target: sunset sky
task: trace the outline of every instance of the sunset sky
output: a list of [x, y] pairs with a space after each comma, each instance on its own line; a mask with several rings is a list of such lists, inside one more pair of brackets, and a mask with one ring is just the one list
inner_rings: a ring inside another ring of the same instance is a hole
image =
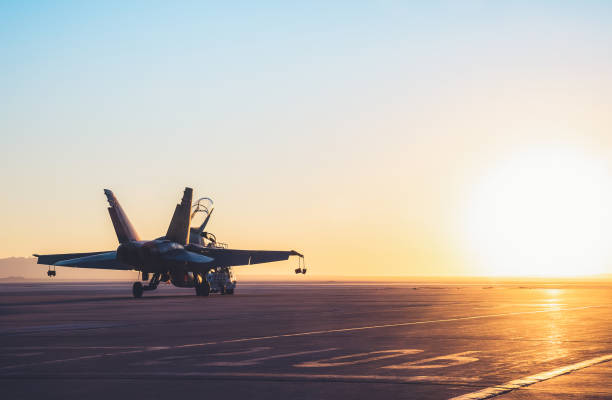
[[[312, 276], [389, 275], [526, 275], [559, 276], [612, 273], [612, 3], [604, 1], [426, 2], [219, 2], [29, 2], [7, 1], [0, 3], [0, 186], [0, 257], [27, 256], [36, 253], [112, 250], [118, 245], [108, 214], [103, 188], [112, 188], [143, 239], [163, 236], [185, 185], [194, 188], [195, 197], [211, 196], [217, 206], [209, 229], [232, 247], [304, 251]], [[294, 263], [278, 263], [251, 268], [254, 274], [290, 274]]]

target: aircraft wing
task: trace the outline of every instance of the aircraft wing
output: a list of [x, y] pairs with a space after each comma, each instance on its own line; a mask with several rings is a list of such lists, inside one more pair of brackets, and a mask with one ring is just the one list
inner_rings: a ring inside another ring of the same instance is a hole
[[294, 250], [288, 251], [251, 250], [245, 250], [203, 247], [198, 250], [199, 253], [204, 255], [213, 259], [209, 264], [211, 266], [231, 266], [248, 265], [264, 263], [287, 260], [291, 256], [298, 256], [302, 257], [302, 255]]
[[42, 255], [34, 254], [38, 259], [37, 263], [39, 264], [70, 267], [83, 268], [114, 269], [112, 270], [132, 270], [134, 267], [119, 262], [116, 258], [116, 251], [100, 251], [102, 252], [78, 253], [54, 254]]

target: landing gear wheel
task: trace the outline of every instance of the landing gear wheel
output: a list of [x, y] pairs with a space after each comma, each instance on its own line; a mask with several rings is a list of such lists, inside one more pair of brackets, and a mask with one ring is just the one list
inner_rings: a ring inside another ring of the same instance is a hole
[[203, 282], [202, 284], [198, 285], [195, 286], [197, 296], [209, 296], [210, 292], [210, 284], [209, 286], [208, 282]]
[[234, 289], [228, 289], [224, 292], [229, 295], [233, 295], [234, 293]]
[[134, 282], [132, 292], [133, 290], [133, 296], [136, 298], [141, 298], [143, 294], [144, 290], [143, 286], [141, 282]]

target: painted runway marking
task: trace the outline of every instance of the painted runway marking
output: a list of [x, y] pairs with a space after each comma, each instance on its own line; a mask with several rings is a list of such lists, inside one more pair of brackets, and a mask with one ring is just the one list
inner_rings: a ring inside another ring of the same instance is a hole
[[40, 333], [56, 331], [73, 330], [83, 330], [116, 327], [121, 325], [110, 323], [84, 322], [82, 323], [60, 324], [44, 325], [30, 326], [26, 327], [2, 329], [0, 331], [0, 335], [14, 335], [19, 334]]
[[376, 329], [428, 324], [472, 320], [510, 316], [531, 314], [581, 310], [593, 308], [598, 308], [603, 306], [594, 305], [570, 308], [562, 308], [494, 314], [461, 317], [424, 321], [416, 321], [399, 323], [335, 329], [303, 332], [299, 333], [281, 334], [265, 336], [224, 340], [220, 341], [196, 343], [181, 345], [170, 346], [150, 347], [142, 349], [112, 353], [108, 353], [63, 359], [43, 361], [37, 363], [21, 364], [0, 367], [0, 370], [14, 369], [39, 365], [45, 365], [75, 361], [98, 359], [100, 358], [133, 354], [164, 350], [173, 350], [214, 345], [254, 341], [314, 335], [358, 331]]
[[130, 363], [130, 365], [146, 366], [150, 366], [167, 364], [175, 362], [178, 360], [182, 360], [189, 359], [193, 357], [192, 355], [187, 355], [185, 356], [172, 356], [162, 357], [158, 359], [154, 360], [147, 360]]
[[[478, 361], [478, 358], [465, 356], [469, 354], [477, 353], [479, 351], [467, 351], [464, 352], [441, 356], [410, 362], [382, 367], [380, 368], [393, 369], [422, 369], [443, 368], [456, 366]], [[451, 361], [441, 363], [438, 361]]]
[[316, 350], [308, 351], [296, 352], [290, 353], [278, 354], [270, 356], [254, 358], [241, 361], [225, 361], [202, 363], [196, 365], [200, 366], [250, 366], [259, 364], [263, 361], [274, 359], [291, 357], [296, 356], [330, 351], [337, 350], [337, 348], [329, 348], [325, 349]]
[[222, 373], [217, 373], [195, 372], [197, 373], [174, 374], [170, 376], [193, 377], [229, 378], [260, 379], [278, 380], [323, 381], [350, 382], [377, 382], [400, 383], [433, 383], [462, 384], [476, 382], [481, 378], [474, 377], [470, 378], [443, 376], [405, 376], [383, 375], [352, 375], [330, 374], [318, 374], [264, 373]]
[[[400, 349], [396, 350], [387, 350], [353, 354], [335, 357], [314, 361], [300, 363], [293, 366], [297, 367], [315, 368], [322, 367], [333, 367], [358, 364], [384, 359], [419, 353], [423, 351], [419, 349]], [[383, 354], [376, 356], [371, 356], [376, 354]], [[369, 356], [371, 357], [362, 358], [359, 357]], [[356, 360], [351, 360], [356, 358]]]
[[255, 347], [250, 349], [241, 351], [227, 352], [215, 353], [210, 356], [226, 356], [239, 355], [250, 354], [263, 351], [273, 349], [270, 347]]
[[142, 349], [146, 346], [8, 346], [6, 347], [2, 347], [3, 350], [84, 350], [93, 349], [97, 350], [114, 349]]
[[554, 370], [548, 371], [518, 379], [499, 385], [483, 389], [479, 391], [470, 393], [455, 397], [449, 400], [479, 400], [491, 398], [514, 390], [523, 387], [547, 380], [601, 363], [607, 362], [612, 360], [612, 353], [559, 368]]
[[480, 377], [460, 377], [433, 375], [406, 376], [388, 375], [313, 374], [293, 373], [269, 373], [247, 372], [166, 372], [139, 373], [133, 372], [117, 374], [112, 373], [78, 372], [42, 373], [24, 375], [18, 374], [6, 375], [6, 378], [13, 379], [19, 377], [52, 379], [64, 378], [73, 379], [152, 379], [160, 377], [164, 378], [208, 380], [218, 380], [222, 379], [233, 380], [280, 381], [318, 381], [341, 382], [361, 382], [365, 383], [372, 382], [405, 384], [422, 383], [468, 385], [479, 381]]
[[[421, 321], [415, 321], [399, 323], [367, 326], [314, 331], [286, 334], [282, 334], [266, 336], [221, 341], [217, 343], [233, 343], [289, 337], [294, 337], [323, 334], [347, 332], [365, 330], [396, 327], [427, 324], [479, 319], [519, 315], [556, 312], [565, 311], [571, 311], [603, 307], [598, 305], [561, 309], [550, 309], [530, 311], [517, 312], [471, 316], [435, 320]], [[189, 345], [183, 345], [183, 347], [189, 347], [198, 346], [201, 344], [193, 344]]]
[[30, 357], [45, 354], [42, 352], [31, 352], [27, 353], [19, 353], [11, 354], [12, 356], [17, 357]]

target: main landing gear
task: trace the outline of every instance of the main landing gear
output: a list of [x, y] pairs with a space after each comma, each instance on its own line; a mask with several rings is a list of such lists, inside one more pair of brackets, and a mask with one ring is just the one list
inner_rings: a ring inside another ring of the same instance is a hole
[[195, 287], [196, 295], [199, 296], [209, 296], [210, 292], [210, 285], [203, 274], [198, 273], [195, 277]]
[[[160, 282], [161, 277], [161, 273], [154, 273], [148, 285], [143, 286], [141, 282], [135, 282], [133, 285], [133, 296], [136, 298], [141, 298], [144, 291], [155, 290]], [[148, 273], [142, 275], [144, 276], [148, 276]]]
[[305, 260], [303, 255], [300, 255], [298, 259], [298, 268], [295, 269], [295, 273], [298, 274], [306, 274], [307, 270], [305, 263]]

